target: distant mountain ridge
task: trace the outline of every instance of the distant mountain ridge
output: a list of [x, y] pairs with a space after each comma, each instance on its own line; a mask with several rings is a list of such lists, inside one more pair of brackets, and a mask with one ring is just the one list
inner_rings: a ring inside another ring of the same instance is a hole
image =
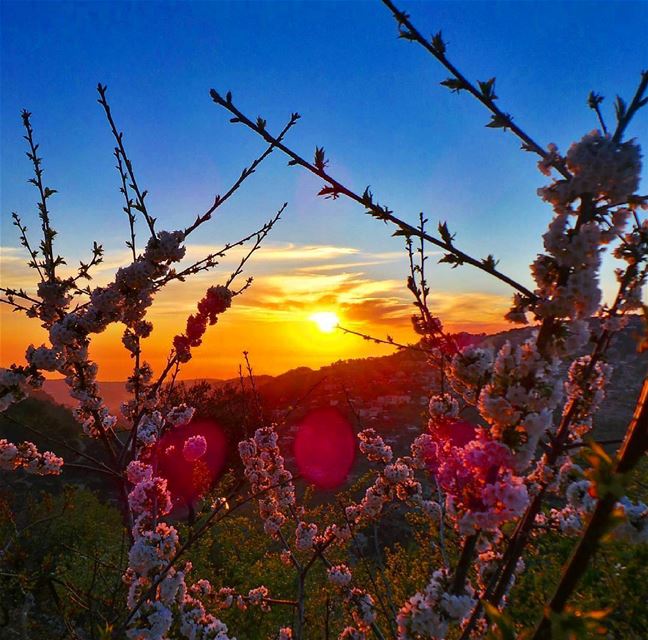
[[[121, 403], [129, 399], [129, 395], [125, 388], [125, 381], [100, 381], [98, 383], [101, 395], [110, 411], [118, 414]], [[69, 396], [69, 388], [63, 379], [57, 379], [55, 380], [46, 380], [43, 386], [42, 391], [53, 399], [56, 403], [66, 406], [71, 407], [75, 406], [75, 400]], [[194, 383], [206, 381], [211, 385], [215, 387], [219, 387], [229, 384], [238, 383], [238, 379], [198, 378], [189, 380], [181, 380], [186, 384], [190, 385]], [[274, 377], [265, 375], [255, 376], [255, 381], [259, 387]]]
[[[358, 359], [341, 360], [315, 370], [305, 366], [290, 370], [276, 376], [266, 375], [255, 376], [255, 384], [263, 399], [265, 406], [278, 418], [298, 407], [305, 410], [314, 406], [331, 406], [346, 407], [352, 403], [368, 419], [388, 407], [401, 420], [414, 421], [427, 403], [427, 399], [434, 391], [434, 376], [423, 353], [414, 349], [404, 349], [387, 355]], [[607, 434], [615, 433], [621, 424], [629, 418], [648, 363], [648, 358], [636, 352], [637, 338], [641, 330], [641, 318], [633, 315], [627, 328], [615, 336], [608, 353], [608, 359], [614, 369], [605, 404], [602, 408], [601, 431]], [[523, 327], [489, 335], [461, 334], [461, 343], [482, 342], [498, 347], [507, 339], [517, 344], [528, 338], [534, 327]], [[99, 382], [100, 391], [110, 411], [119, 416], [119, 405], [129, 398], [123, 381]], [[69, 395], [67, 386], [62, 379], [46, 381], [42, 390], [59, 404], [70, 407], [74, 406], [74, 401]], [[186, 386], [205, 381], [217, 389], [228, 385], [240, 386], [239, 379], [200, 378], [180, 381]], [[410, 407], [397, 410], [393, 407], [399, 403]], [[297, 418], [302, 411], [297, 411], [293, 417]]]

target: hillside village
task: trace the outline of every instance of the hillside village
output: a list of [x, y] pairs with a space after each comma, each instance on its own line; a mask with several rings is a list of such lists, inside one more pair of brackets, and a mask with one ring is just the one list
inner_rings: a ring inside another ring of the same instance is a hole
[[[302, 419], [314, 409], [334, 408], [348, 418], [355, 432], [373, 426], [398, 453], [405, 453], [412, 439], [425, 428], [429, 396], [439, 389], [438, 377], [421, 350], [412, 347], [385, 356], [352, 360], [342, 360], [316, 370], [301, 367], [274, 377], [265, 375], [255, 376], [254, 386], [259, 396], [265, 418], [278, 424], [286, 454], [290, 457], [294, 436]], [[606, 400], [595, 424], [596, 437], [605, 441], [619, 439], [627, 426], [648, 362], [648, 358], [637, 352], [637, 339], [642, 328], [640, 317], [634, 316], [626, 329], [612, 341], [608, 358], [614, 369]], [[207, 401], [220, 404], [240, 392], [241, 380], [227, 380], [184, 381], [181, 385], [184, 390], [201, 385], [218, 395]], [[506, 340], [520, 342], [528, 338], [532, 328], [522, 328], [488, 336], [461, 336], [474, 342], [499, 346]], [[127, 398], [122, 382], [101, 384], [109, 407], [117, 412], [119, 403]], [[60, 403], [71, 407], [63, 381], [47, 381], [43, 390]], [[463, 415], [468, 419], [478, 419], [469, 408]], [[246, 391], [251, 392], [250, 381], [244, 381]], [[570, 363], [564, 362], [565, 371]]]

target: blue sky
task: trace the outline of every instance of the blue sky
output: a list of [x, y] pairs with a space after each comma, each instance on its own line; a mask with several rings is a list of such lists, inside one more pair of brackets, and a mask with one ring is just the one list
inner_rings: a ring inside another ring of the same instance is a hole
[[[438, 86], [447, 73], [418, 46], [397, 39], [394, 21], [381, 2], [2, 2], [1, 197], [3, 247], [18, 246], [8, 216], [15, 209], [35, 228], [34, 194], [25, 180], [30, 176], [20, 129], [20, 108], [31, 109], [49, 184], [60, 192], [52, 202], [61, 251], [75, 259], [86, 256], [92, 239], [100, 239], [110, 251], [121, 250], [127, 230], [113, 165], [112, 140], [96, 98], [96, 83], [107, 83], [112, 106], [141, 183], [150, 191], [150, 203], [162, 228], [179, 228], [209, 205], [215, 193], [223, 192], [263, 146], [253, 134], [228, 122], [227, 114], [209, 100], [208, 89], [232, 90], [236, 104], [249, 115], [266, 117], [272, 131], [280, 129], [293, 110], [303, 116], [288, 142], [309, 158], [317, 144], [326, 147], [332, 173], [360, 192], [370, 183], [377, 199], [412, 221], [422, 209], [432, 222], [446, 219], [463, 247], [479, 256], [494, 252], [502, 268], [525, 281], [551, 212], [534, 193], [547, 180], [537, 172], [535, 156], [522, 153], [515, 137], [483, 127], [489, 117], [477, 102]], [[614, 94], [631, 97], [642, 69], [648, 67], [648, 2], [405, 2], [400, 3], [424, 34], [443, 30], [450, 58], [473, 80], [495, 77], [502, 108], [541, 143], [556, 142], [562, 150], [597, 125], [584, 100], [591, 89], [606, 96], [605, 109], [611, 120]], [[400, 251], [401, 241], [390, 237], [390, 229], [367, 217], [353, 203], [317, 199], [320, 183], [275, 154], [195, 241], [216, 245], [243, 235], [269, 217], [285, 200], [289, 203], [284, 222], [274, 231], [271, 242], [281, 246], [318, 245], [352, 247], [365, 254]], [[442, 266], [434, 270], [435, 289], [508, 293], [469, 268], [452, 271]], [[367, 278], [397, 279], [405, 277], [402, 259], [362, 267]], [[630, 135], [647, 132], [648, 112], [635, 120]]]

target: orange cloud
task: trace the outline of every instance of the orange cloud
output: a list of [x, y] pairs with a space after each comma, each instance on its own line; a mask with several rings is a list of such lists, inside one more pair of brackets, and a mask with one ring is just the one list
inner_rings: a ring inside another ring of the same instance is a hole
[[[388, 333], [398, 341], [411, 342], [417, 339], [411, 328], [409, 317], [415, 310], [403, 280], [375, 277], [365, 267], [404, 260], [399, 252], [371, 253], [352, 248], [323, 245], [268, 244], [255, 255], [250, 270], [259, 274], [250, 289], [235, 299], [232, 307], [207, 334], [203, 344], [181, 374], [184, 378], [201, 377], [220, 378], [236, 376], [243, 349], [251, 352], [257, 372], [274, 374], [302, 365], [318, 367], [341, 358], [355, 358], [388, 353], [390, 349], [338, 332], [323, 335], [309, 318], [315, 311], [335, 311], [343, 326], [381, 337]], [[210, 285], [225, 281], [244, 251], [237, 248], [228, 255], [214, 272], [203, 272], [183, 283], [172, 283], [158, 295], [149, 315], [155, 326], [152, 336], [143, 343], [145, 357], [157, 370], [163, 365], [174, 335], [182, 331], [186, 317], [195, 311], [196, 303]], [[450, 331], [494, 331], [505, 327], [502, 317], [508, 307], [509, 297], [477, 292], [456, 293], [432, 292], [431, 307]], [[30, 343], [41, 344], [48, 338], [37, 321], [24, 318], [3, 305], [0, 341], [2, 366], [23, 362], [25, 349]], [[124, 379], [130, 373], [131, 361], [120, 345], [122, 327], [113, 326], [92, 341], [91, 356], [100, 364], [100, 378], [104, 380]], [[21, 249], [3, 248], [1, 262], [3, 286], [33, 289], [34, 275], [24, 268], [24, 254]], [[128, 261], [128, 251], [110, 253], [95, 274], [94, 285], [109, 283], [116, 268]], [[185, 263], [199, 259], [214, 247], [189, 247]], [[75, 268], [69, 265], [66, 270], [72, 274]]]
[[430, 296], [430, 307], [433, 313], [441, 318], [446, 329], [453, 332], [466, 331], [476, 333], [491, 333], [511, 328], [511, 324], [504, 320], [504, 314], [510, 310], [511, 296], [481, 292], [465, 292], [453, 293], [433, 291]]

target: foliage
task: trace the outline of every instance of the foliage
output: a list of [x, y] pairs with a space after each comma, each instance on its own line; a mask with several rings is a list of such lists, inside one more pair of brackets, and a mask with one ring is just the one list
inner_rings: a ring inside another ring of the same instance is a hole
[[32, 634], [45, 633], [47, 637], [64, 637], [69, 625], [97, 631], [106, 619], [120, 609], [125, 595], [119, 580], [127, 559], [128, 539], [119, 510], [100, 501], [95, 494], [86, 489], [69, 485], [59, 494], [44, 492], [36, 496], [24, 498], [23, 505], [13, 502], [18, 494], [4, 492], [0, 520], [0, 534], [4, 543], [2, 558], [3, 573], [0, 577], [3, 609], [2, 637], [21, 638], [21, 618], [28, 621], [23, 633]]

